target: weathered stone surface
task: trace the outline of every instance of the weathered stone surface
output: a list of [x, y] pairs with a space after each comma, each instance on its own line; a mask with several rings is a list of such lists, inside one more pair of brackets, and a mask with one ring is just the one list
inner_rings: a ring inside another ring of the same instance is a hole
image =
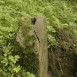
[[34, 31], [36, 32], [38, 39], [36, 41], [36, 46], [37, 50], [39, 53], [39, 77], [47, 77], [48, 63], [48, 57], [47, 44], [47, 35], [46, 31], [47, 33], [46, 29], [46, 25], [45, 18], [43, 17], [38, 17], [34, 26]]

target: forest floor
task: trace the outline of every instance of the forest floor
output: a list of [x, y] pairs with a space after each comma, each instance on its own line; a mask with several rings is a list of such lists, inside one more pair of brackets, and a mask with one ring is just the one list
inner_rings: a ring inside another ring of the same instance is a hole
[[53, 76], [51, 77], [77, 77], [77, 71], [76, 73], [77, 69], [77, 38], [75, 38], [73, 34], [71, 33], [73, 32], [68, 31], [70, 30], [64, 29], [63, 30], [61, 29], [59, 30], [57, 30], [56, 34], [55, 32], [55, 37], [58, 41], [58, 45], [51, 46], [49, 50], [49, 70], [51, 74], [51, 76], [49, 77]]

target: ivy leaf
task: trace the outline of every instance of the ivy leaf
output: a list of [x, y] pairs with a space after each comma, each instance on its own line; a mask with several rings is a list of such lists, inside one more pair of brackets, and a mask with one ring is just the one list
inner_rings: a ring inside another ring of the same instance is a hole
[[6, 66], [8, 65], [8, 60], [9, 59], [5, 58], [0, 62]]
[[56, 45], [57, 43], [57, 39], [56, 41], [55, 37], [51, 36], [53, 35], [48, 34], [48, 38], [50, 42], [52, 45]]
[[16, 61], [12, 55], [11, 54], [8, 58], [11, 62], [16, 63]]
[[13, 71], [17, 73], [19, 72], [21, 68], [19, 67], [21, 66], [18, 66], [14, 68]]
[[15, 55], [15, 61], [18, 61], [19, 57], [20, 59], [19, 55]]
[[29, 72], [26, 73], [27, 77], [36, 77], [34, 75]]

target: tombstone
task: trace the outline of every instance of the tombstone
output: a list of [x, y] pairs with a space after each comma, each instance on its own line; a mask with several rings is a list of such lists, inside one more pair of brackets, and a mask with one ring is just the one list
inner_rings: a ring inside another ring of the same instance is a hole
[[47, 77], [48, 67], [48, 58], [47, 43], [47, 34], [46, 25], [46, 21], [44, 17], [40, 16], [41, 17], [31, 17], [23, 18], [25, 17], [21, 18], [20, 22], [23, 22], [21, 23], [22, 27], [21, 25], [17, 33], [16, 39], [18, 43], [19, 43], [22, 48], [26, 48], [24, 42], [25, 39], [23, 35], [22, 36], [22, 31], [24, 34], [26, 30], [23, 30], [22, 28], [24, 25], [24, 23], [28, 25], [30, 28], [30, 30], [27, 34], [31, 35], [29, 36], [34, 36], [35, 38], [35, 40], [33, 41], [31, 41], [27, 44], [30, 45], [32, 45], [33, 42], [35, 43], [34, 52], [36, 54], [38, 54], [39, 66], [39, 72], [38, 70], [39, 74], [39, 77]]

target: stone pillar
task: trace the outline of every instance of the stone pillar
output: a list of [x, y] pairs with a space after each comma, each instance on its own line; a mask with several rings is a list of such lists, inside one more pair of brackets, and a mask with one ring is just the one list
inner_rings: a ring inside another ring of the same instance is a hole
[[[47, 43], [47, 33], [46, 26], [46, 22], [45, 18], [40, 16], [41, 17], [30, 17], [25, 20], [24, 17], [21, 21], [25, 23], [25, 24], [28, 23], [30, 24], [28, 24], [31, 28], [31, 30], [29, 32], [30, 35], [34, 35], [35, 37], [35, 41], [34, 44], [35, 42], [34, 53], [37, 54], [38, 54], [39, 66], [38, 73], [39, 71], [39, 77], [47, 77], [48, 67], [48, 56]], [[22, 31], [21, 27], [20, 27], [19, 31], [18, 31], [17, 37], [18, 39], [17, 40], [23, 48], [26, 46], [23, 44], [23, 42], [24, 39], [21, 40], [23, 41], [18, 40], [19, 39], [18, 35], [19, 37], [19, 35], [22, 37], [19, 38], [25, 38], [23, 37], [25, 36], [22, 36], [19, 32], [20, 31], [21, 33], [20, 29], [21, 29]], [[30, 20], [27, 22], [26, 21], [26, 20]]]

